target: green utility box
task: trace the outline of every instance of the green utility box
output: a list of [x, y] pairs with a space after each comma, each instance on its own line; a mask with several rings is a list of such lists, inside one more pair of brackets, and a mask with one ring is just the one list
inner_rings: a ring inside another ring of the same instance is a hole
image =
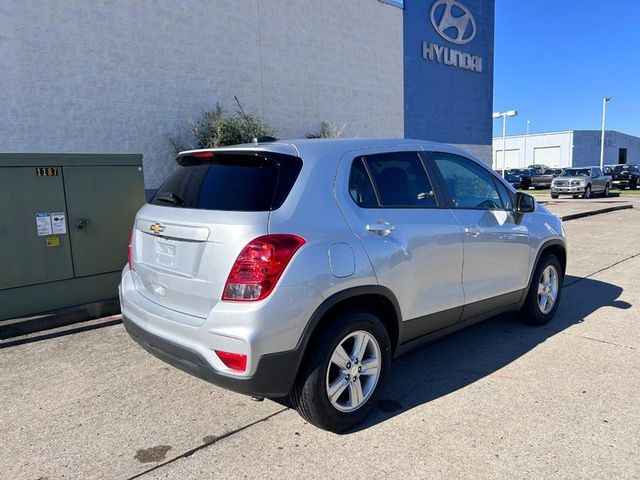
[[0, 154], [0, 243], [0, 320], [19, 317], [116, 298], [121, 269], [126, 264], [128, 242], [135, 214], [144, 202], [142, 155], [52, 154]]

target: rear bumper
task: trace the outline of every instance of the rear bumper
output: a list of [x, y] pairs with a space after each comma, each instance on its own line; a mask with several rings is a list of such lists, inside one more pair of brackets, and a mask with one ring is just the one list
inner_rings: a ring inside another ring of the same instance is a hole
[[612, 180], [612, 185], [615, 186], [622, 186], [627, 187], [631, 185], [632, 183], [633, 182], [629, 179], [620, 179], [616, 180]]
[[[278, 397], [287, 395], [293, 383], [302, 358], [303, 350], [301, 338], [309, 319], [321, 301], [321, 296], [311, 287], [280, 287], [268, 298], [260, 302], [218, 302], [204, 321], [193, 322], [193, 317], [164, 307], [143, 296], [136, 288], [136, 272], [125, 267], [119, 289], [121, 309], [125, 327], [134, 340], [151, 353], [162, 360], [186, 372], [220, 386], [237, 392], [264, 397]], [[239, 372], [229, 369], [216, 354], [215, 349], [247, 355], [247, 371]]]
[[200, 353], [151, 333], [141, 327], [123, 315], [123, 323], [130, 336], [144, 349], [161, 360], [187, 373], [224, 388], [240, 393], [256, 396], [277, 398], [288, 394], [294, 381], [301, 358], [302, 352], [298, 350], [264, 355], [259, 361], [254, 374], [250, 377], [230, 377], [215, 370]]

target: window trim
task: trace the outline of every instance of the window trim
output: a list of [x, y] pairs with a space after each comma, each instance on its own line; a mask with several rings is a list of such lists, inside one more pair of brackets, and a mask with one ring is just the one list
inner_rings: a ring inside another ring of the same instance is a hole
[[[359, 208], [368, 210], [369, 209], [379, 209], [384, 208], [381, 204], [378, 191], [368, 166], [366, 162], [364, 161], [365, 155], [358, 155], [351, 159], [347, 179], [347, 195], [355, 205]], [[356, 161], [360, 161], [363, 166], [374, 192], [377, 204], [376, 206], [362, 206], [355, 200], [351, 194], [349, 187], [351, 183], [351, 175]]]

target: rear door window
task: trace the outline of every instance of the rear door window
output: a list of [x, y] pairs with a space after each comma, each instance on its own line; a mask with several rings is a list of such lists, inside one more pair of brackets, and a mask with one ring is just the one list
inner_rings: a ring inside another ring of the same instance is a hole
[[150, 204], [172, 207], [211, 210], [236, 211], [266, 211], [278, 209], [287, 197], [301, 169], [302, 160], [288, 155], [236, 154], [225, 153], [201, 160], [179, 158], [184, 164], [169, 176], [157, 191]]
[[350, 195], [357, 205], [364, 208], [374, 208], [380, 206], [368, 172], [364, 164], [364, 157], [358, 157], [353, 162], [349, 179], [349, 191]]
[[433, 188], [423, 164], [417, 153], [413, 152], [395, 152], [363, 156], [365, 164], [373, 182], [380, 206], [388, 208], [438, 207]]

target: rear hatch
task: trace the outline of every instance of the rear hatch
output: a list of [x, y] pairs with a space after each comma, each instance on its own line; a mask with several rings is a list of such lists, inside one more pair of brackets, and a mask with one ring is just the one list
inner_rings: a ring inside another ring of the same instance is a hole
[[202, 151], [178, 155], [178, 162], [181, 166], [165, 180], [149, 204], [144, 206], [136, 216], [132, 252], [132, 267], [137, 274], [135, 282], [137, 291], [151, 301], [166, 308], [195, 317], [183, 321], [193, 325], [201, 324], [221, 297], [227, 277], [237, 256], [244, 246], [258, 236], [267, 234], [270, 212], [280, 207], [290, 191], [301, 169], [302, 161], [297, 157], [269, 152], [229, 151]]

